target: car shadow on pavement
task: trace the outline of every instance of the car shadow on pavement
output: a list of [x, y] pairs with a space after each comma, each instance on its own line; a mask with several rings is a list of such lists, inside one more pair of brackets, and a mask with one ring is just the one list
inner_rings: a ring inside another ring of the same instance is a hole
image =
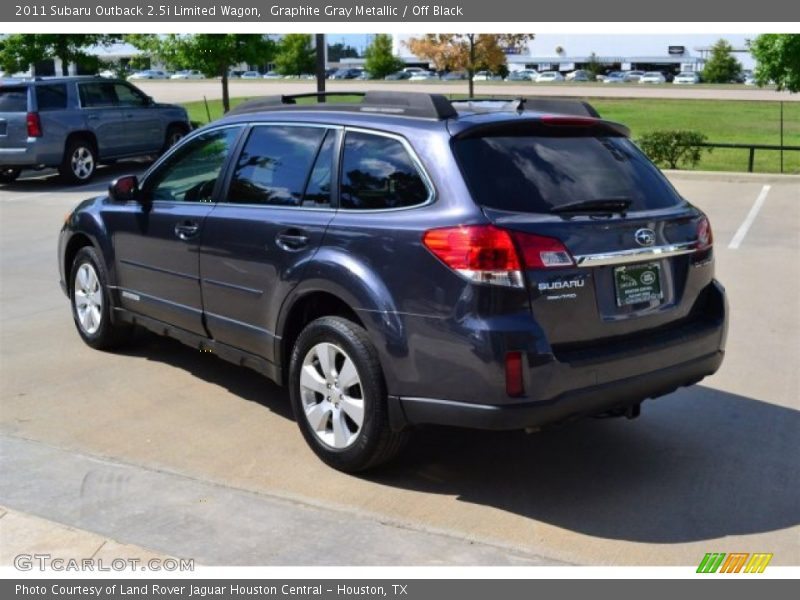
[[800, 411], [698, 385], [643, 404], [641, 417], [636, 421], [591, 419], [558, 429], [529, 435], [521, 432], [483, 432], [434, 427], [419, 431], [407, 453], [396, 463], [370, 477], [375, 483], [430, 493], [455, 495], [462, 501], [489, 506], [595, 537], [650, 543], [677, 543], [778, 530], [800, 524], [800, 473], [797, 441], [800, 434]]
[[[496, 508], [559, 527], [597, 537], [648, 543], [679, 543], [779, 530], [800, 524], [800, 473], [797, 441], [800, 434], [800, 411], [698, 385], [643, 404], [640, 419], [593, 419], [529, 435], [519, 431], [491, 432], [441, 427], [418, 428], [405, 452], [390, 464], [360, 476], [363, 480], [399, 489], [454, 496], [461, 501]], [[146, 332], [140, 332], [138, 341], [123, 353], [177, 366], [246, 400], [257, 402], [282, 418], [293, 419], [286, 390], [257, 373]]]
[[175, 340], [162, 337], [144, 330], [138, 330], [133, 343], [117, 351], [117, 354], [138, 357], [171, 365], [183, 369], [199, 379], [226, 389], [239, 398], [260, 404], [279, 416], [290, 420], [294, 420], [286, 388], [279, 386], [266, 377], [249, 368], [241, 367], [221, 359], [212, 353], [200, 352]]

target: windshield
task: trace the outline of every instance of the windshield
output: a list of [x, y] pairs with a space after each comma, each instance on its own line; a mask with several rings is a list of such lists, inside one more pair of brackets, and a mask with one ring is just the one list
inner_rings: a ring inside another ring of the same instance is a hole
[[663, 176], [630, 140], [624, 137], [602, 136], [516, 136], [467, 138], [454, 141], [454, 151], [473, 198], [479, 205], [504, 211], [546, 213], [566, 204], [600, 200], [630, 200], [630, 211], [659, 209], [678, 205], [683, 201]]

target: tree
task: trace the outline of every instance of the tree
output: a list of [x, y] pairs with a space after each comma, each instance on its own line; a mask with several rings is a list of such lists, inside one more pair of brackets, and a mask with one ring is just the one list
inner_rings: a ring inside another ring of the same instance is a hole
[[228, 73], [230, 68], [241, 63], [263, 63], [271, 61], [275, 51], [275, 42], [260, 34], [195, 34], [187, 35], [171, 34], [163, 36], [151, 34], [133, 34], [126, 36], [126, 40], [139, 49], [157, 56], [170, 66], [177, 68], [191, 68], [199, 70], [207, 77], [219, 76], [221, 80], [223, 109], [227, 112], [230, 108]]
[[358, 58], [358, 51], [352, 46], [341, 43], [336, 43], [334, 44], [329, 44], [327, 50], [328, 60], [332, 62], [339, 62], [344, 58]]
[[474, 86], [473, 77], [476, 71], [483, 69], [497, 70], [507, 62], [506, 51], [519, 49], [527, 42], [533, 38], [533, 34], [427, 34], [420, 38], [413, 38], [406, 42], [411, 52], [420, 58], [429, 60], [437, 70], [466, 70], [468, 74], [469, 97], [474, 97]]
[[592, 78], [596, 80], [596, 77], [604, 72], [604, 68], [603, 64], [599, 62], [597, 55], [593, 51], [588, 60], [584, 66], [584, 70], [591, 74]]
[[760, 87], [774, 81], [778, 90], [786, 89], [793, 93], [800, 92], [800, 34], [764, 34], [758, 36], [752, 43], [750, 47], [751, 53], [756, 60], [755, 79]]
[[695, 167], [701, 159], [703, 149], [710, 153], [714, 148], [705, 148], [698, 145], [706, 142], [706, 136], [700, 132], [688, 130], [655, 130], [644, 135], [636, 141], [645, 154], [658, 165], [676, 169], [682, 166], [689, 168]]
[[741, 73], [742, 67], [741, 65], [732, 54], [733, 47], [725, 39], [720, 39], [711, 47], [711, 54], [703, 69], [702, 74], [704, 80], [711, 83], [729, 83], [736, 80]]
[[121, 36], [113, 34], [10, 34], [3, 40], [0, 49], [0, 68], [7, 72], [27, 71], [30, 66], [49, 58], [57, 58], [61, 59], [62, 75], [69, 75], [69, 63], [92, 63], [92, 57], [84, 51], [90, 47], [97, 45], [108, 45], [119, 40]]
[[308, 34], [287, 34], [280, 40], [275, 58], [275, 70], [282, 75], [298, 75], [308, 73], [313, 73], [315, 70], [315, 51], [312, 45], [312, 36]]
[[392, 73], [401, 70], [405, 64], [401, 59], [392, 54], [392, 36], [385, 34], [378, 34], [374, 38], [365, 53], [365, 69], [372, 77], [381, 79]]

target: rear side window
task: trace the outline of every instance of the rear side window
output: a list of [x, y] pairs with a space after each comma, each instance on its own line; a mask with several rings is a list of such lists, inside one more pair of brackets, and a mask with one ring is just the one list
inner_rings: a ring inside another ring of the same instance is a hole
[[37, 105], [39, 111], [62, 110], [67, 108], [67, 94], [66, 85], [62, 84], [51, 84], [47, 85], [36, 85]]
[[0, 87], [0, 112], [27, 112], [27, 87]]
[[237, 162], [227, 199], [233, 203], [296, 206], [304, 205], [304, 194], [312, 168], [326, 135], [326, 129], [317, 127], [275, 126], [254, 126]]
[[555, 137], [522, 135], [503, 137], [479, 137], [456, 140], [454, 150], [464, 177], [476, 202], [482, 206], [505, 211], [545, 213], [564, 204], [594, 200], [629, 199], [631, 211], [665, 208], [681, 204], [681, 199], [656, 168], [627, 138], [606, 136]]
[[342, 208], [363, 210], [401, 208], [422, 204], [429, 198], [430, 193], [417, 167], [403, 144], [398, 139], [359, 132], [347, 132], [342, 162], [340, 204]]

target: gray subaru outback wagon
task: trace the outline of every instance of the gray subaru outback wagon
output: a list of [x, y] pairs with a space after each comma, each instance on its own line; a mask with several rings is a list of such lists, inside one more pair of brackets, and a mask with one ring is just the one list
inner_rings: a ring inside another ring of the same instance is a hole
[[182, 138], [191, 128], [185, 108], [174, 105], [157, 103], [138, 88], [121, 80], [76, 76], [68, 77], [0, 80], [0, 183], [12, 183], [26, 168], [39, 169], [55, 166], [66, 181], [77, 184], [88, 182], [93, 177], [98, 163], [109, 163], [118, 159], [159, 154]]

